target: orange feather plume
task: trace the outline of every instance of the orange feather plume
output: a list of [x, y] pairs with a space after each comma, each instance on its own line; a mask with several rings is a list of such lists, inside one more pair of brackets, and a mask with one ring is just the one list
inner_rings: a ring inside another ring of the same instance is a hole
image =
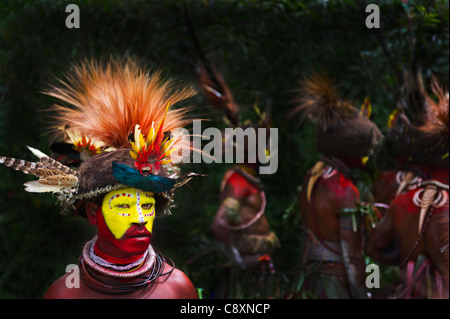
[[65, 81], [60, 81], [61, 87], [54, 86], [45, 93], [60, 100], [62, 103], [54, 105], [51, 110], [55, 121], [53, 128], [59, 135], [61, 126], [82, 136], [86, 136], [95, 142], [100, 142], [109, 147], [119, 148], [124, 147], [131, 148], [128, 138], [138, 124], [143, 135], [148, 135], [154, 125], [162, 124], [161, 133], [184, 127], [191, 122], [185, 115], [191, 109], [187, 107], [166, 110], [168, 103], [172, 106], [194, 96], [195, 92], [191, 86], [176, 89], [172, 81], [163, 79], [160, 70], [152, 73], [141, 71], [135, 62], [130, 60], [120, 61], [112, 59], [106, 63], [87, 61], [72, 68]]

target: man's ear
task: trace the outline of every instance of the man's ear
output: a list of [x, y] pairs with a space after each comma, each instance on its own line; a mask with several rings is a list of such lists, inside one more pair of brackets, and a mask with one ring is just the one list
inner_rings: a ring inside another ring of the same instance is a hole
[[87, 215], [88, 220], [91, 224], [96, 225], [97, 223], [97, 213], [99, 206], [93, 202], [87, 202], [85, 205], [86, 217]]

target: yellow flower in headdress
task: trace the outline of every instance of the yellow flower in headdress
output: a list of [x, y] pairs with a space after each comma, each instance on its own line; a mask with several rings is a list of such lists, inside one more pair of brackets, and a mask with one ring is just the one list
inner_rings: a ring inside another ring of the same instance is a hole
[[159, 165], [163, 165], [171, 162], [170, 154], [177, 149], [172, 147], [176, 140], [169, 140], [169, 136], [164, 139], [164, 133], [162, 129], [170, 103], [168, 103], [165, 115], [159, 124], [155, 132], [153, 122], [145, 140], [139, 125], [135, 125], [134, 138], [134, 142], [131, 142], [132, 149], [130, 152], [131, 157], [136, 161], [135, 165], [140, 171], [142, 173], [149, 170], [150, 172], [154, 169], [158, 171]]
[[73, 144], [73, 148], [80, 153], [81, 158], [83, 161], [92, 155], [101, 153], [105, 146], [104, 142], [99, 141], [95, 141], [89, 138], [88, 136], [82, 135], [77, 131], [68, 129], [66, 132], [69, 138], [71, 143]]

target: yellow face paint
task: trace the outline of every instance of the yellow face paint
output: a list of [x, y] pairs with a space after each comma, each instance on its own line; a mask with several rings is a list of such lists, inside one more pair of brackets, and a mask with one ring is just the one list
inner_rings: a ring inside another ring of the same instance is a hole
[[106, 224], [116, 239], [121, 238], [128, 229], [134, 224], [141, 224], [146, 223], [145, 226], [150, 233], [152, 232], [152, 228], [155, 215], [155, 200], [152, 192], [146, 192], [133, 188], [127, 188], [110, 192], [104, 197], [102, 205], [102, 211], [104, 218]]

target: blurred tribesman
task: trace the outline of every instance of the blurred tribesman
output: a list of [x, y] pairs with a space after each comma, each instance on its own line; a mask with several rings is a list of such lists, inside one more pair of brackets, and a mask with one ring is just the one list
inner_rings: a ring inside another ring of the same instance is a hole
[[[411, 124], [408, 128], [408, 135], [412, 142], [408, 145], [407, 156], [410, 165], [421, 179], [418, 187], [412, 189], [398, 195], [392, 202], [386, 214], [377, 225], [370, 237], [365, 252], [378, 261], [385, 264], [396, 265], [400, 267], [402, 283], [391, 298], [449, 298], [449, 257], [448, 253], [449, 237], [449, 202], [448, 198], [449, 162], [449, 101], [448, 94], [434, 80], [433, 85], [433, 93], [437, 96], [437, 101], [428, 95], [424, 95], [426, 113], [422, 124], [416, 126]], [[398, 250], [391, 248], [397, 246]]]
[[317, 150], [322, 156], [308, 172], [304, 179], [301, 191], [298, 199], [303, 223], [302, 231], [305, 238], [303, 253], [303, 270], [307, 276], [303, 287], [317, 298], [367, 298], [365, 283], [366, 274], [363, 253], [364, 219], [358, 210], [361, 200], [352, 171], [364, 170], [367, 160], [382, 137], [378, 128], [368, 117], [364, 109], [358, 110], [349, 101], [341, 100], [333, 82], [327, 77], [314, 73], [311, 77], [302, 81], [298, 101], [299, 105], [292, 111], [292, 116], [300, 113], [302, 119], [307, 119], [316, 125], [315, 145]]
[[[268, 290], [267, 277], [275, 273], [272, 255], [279, 244], [278, 236], [272, 231], [266, 213], [266, 196], [259, 175], [261, 164], [257, 154], [250, 154], [250, 143], [257, 143], [262, 129], [265, 134], [267, 147], [270, 140], [270, 120], [268, 112], [262, 112], [255, 105], [254, 110], [258, 117], [257, 121], [248, 120], [241, 123], [242, 116], [238, 106], [235, 102], [230, 90], [225, 83], [221, 75], [205, 62], [200, 67], [200, 86], [207, 98], [216, 109], [225, 113], [225, 122], [234, 128], [254, 130], [255, 135], [246, 139], [238, 146], [239, 141], [228, 141], [224, 136], [224, 152], [233, 152], [235, 159], [238, 152], [243, 152], [243, 162], [235, 164], [225, 172], [220, 189], [220, 205], [211, 224], [211, 230], [215, 238], [222, 246], [224, 252], [232, 266], [230, 270], [232, 274], [240, 273], [227, 286], [231, 287], [223, 296], [231, 297], [235, 296], [233, 290], [243, 290], [246, 297], [268, 297], [262, 290]], [[250, 159], [254, 155], [254, 160]]]

